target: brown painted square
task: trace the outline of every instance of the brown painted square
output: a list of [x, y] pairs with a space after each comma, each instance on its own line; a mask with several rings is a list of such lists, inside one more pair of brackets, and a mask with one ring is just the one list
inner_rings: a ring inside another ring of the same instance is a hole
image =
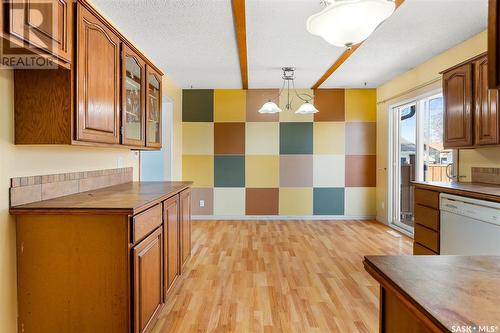
[[245, 154], [245, 123], [214, 123], [214, 153], [217, 155], [227, 155], [236, 154], [241, 155]]
[[[270, 100], [276, 99], [280, 91], [276, 89], [251, 89], [247, 90], [246, 99], [246, 121], [253, 122], [279, 122], [279, 114], [261, 114], [257, 112], [262, 106], [262, 105]], [[277, 99], [274, 103], [278, 104]]]
[[246, 215], [279, 215], [279, 188], [246, 188]]
[[346, 159], [345, 170], [345, 187], [376, 187], [376, 155], [348, 155], [344, 158]]
[[345, 89], [318, 89], [314, 91], [314, 103], [319, 112], [314, 115], [314, 121], [345, 121]]

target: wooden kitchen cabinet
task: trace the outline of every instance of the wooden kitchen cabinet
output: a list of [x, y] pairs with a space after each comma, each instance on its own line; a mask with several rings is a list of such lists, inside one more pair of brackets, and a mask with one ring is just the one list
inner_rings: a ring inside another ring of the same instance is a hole
[[467, 63], [443, 73], [444, 115], [444, 146], [447, 148], [455, 148], [468, 146], [472, 146], [473, 142], [472, 131], [473, 118], [472, 82], [473, 78], [472, 73], [472, 63]]
[[180, 200], [180, 232], [181, 236], [180, 239], [181, 243], [180, 250], [181, 248], [180, 255], [181, 271], [182, 273], [185, 264], [189, 258], [191, 254], [191, 190], [187, 189], [179, 194]]
[[179, 274], [180, 274], [179, 259], [179, 197], [175, 196], [164, 202], [164, 219], [165, 241], [165, 257], [167, 263], [165, 269], [165, 295], [170, 290]]
[[70, 64], [72, 59], [73, 7], [73, 1], [69, 0], [58, 0], [36, 1], [20, 0], [22, 1], [8, 1], [8, 7], [6, 21], [6, 33], [10, 41], [17, 42], [31, 50], [36, 49], [41, 50]]
[[146, 125], [147, 146], [157, 148], [161, 147], [162, 137], [162, 114], [161, 110], [162, 104], [162, 95], [161, 91], [162, 87], [161, 75], [148, 66], [146, 67], [147, 85], [146, 116], [147, 120]]
[[123, 129], [122, 134], [122, 143], [127, 145], [138, 146], [140, 147], [145, 145], [145, 107], [146, 97], [145, 93], [146, 85], [146, 79], [145, 75], [146, 65], [143, 59], [126, 45], [122, 43], [122, 121], [121, 125]]
[[163, 299], [163, 235], [162, 228], [160, 227], [140, 243], [133, 248], [133, 273], [134, 307], [134, 333], [140, 333], [146, 332], [162, 307]]
[[498, 91], [494, 89], [488, 89], [488, 60], [487, 55], [483, 54], [467, 61], [443, 72], [444, 119], [444, 148], [467, 148], [486, 145], [496, 145], [500, 143], [499, 131], [498, 98]]
[[[156, 150], [162, 147], [162, 72], [86, 1], [80, 0], [73, 2], [66, 0], [57, 2], [72, 7], [71, 30], [68, 43], [72, 45], [73, 54], [67, 67], [59, 67], [55, 69], [14, 69], [15, 144], [58, 144], [124, 148], [146, 150]], [[31, 6], [32, 2], [21, 1]]]
[[77, 67], [76, 73], [77, 77], [77, 108], [76, 139], [80, 141], [86, 141], [104, 143], [120, 143], [120, 109], [119, 105], [120, 91], [120, 40], [107, 25], [102, 22], [82, 5], [77, 4], [78, 28]]
[[498, 90], [494, 89], [488, 89], [488, 60], [486, 56], [474, 61], [474, 78], [475, 88], [474, 92], [475, 100], [474, 125], [474, 141], [476, 145], [494, 145], [499, 143], [499, 136], [498, 129], [499, 125], [498, 104]]

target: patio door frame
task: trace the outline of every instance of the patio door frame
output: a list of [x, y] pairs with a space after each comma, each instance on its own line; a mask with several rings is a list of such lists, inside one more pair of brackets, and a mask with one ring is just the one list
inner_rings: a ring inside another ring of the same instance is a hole
[[400, 108], [414, 104], [416, 111], [416, 145], [415, 168], [415, 181], [423, 180], [424, 176], [424, 172], [423, 168], [424, 160], [423, 155], [424, 151], [423, 146], [423, 113], [425, 106], [425, 101], [442, 95], [442, 89], [435, 89], [423, 94], [389, 105], [388, 130], [388, 153], [387, 157], [388, 173], [387, 183], [388, 193], [387, 207], [388, 211], [388, 224], [408, 235], [413, 236], [413, 228], [401, 222], [400, 218], [401, 214], [401, 169], [400, 146]]

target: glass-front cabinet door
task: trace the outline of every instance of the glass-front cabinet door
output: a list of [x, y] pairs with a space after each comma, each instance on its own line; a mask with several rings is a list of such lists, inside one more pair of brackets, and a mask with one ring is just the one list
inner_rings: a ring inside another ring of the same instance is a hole
[[123, 80], [122, 89], [123, 89], [122, 98], [122, 143], [127, 145], [138, 146], [145, 146], [145, 62], [131, 50], [127, 46], [123, 44], [122, 52], [123, 54], [122, 58], [123, 70], [122, 76]]
[[161, 147], [161, 136], [162, 116], [162, 112], [161, 108], [162, 104], [161, 97], [161, 76], [151, 68], [147, 66], [147, 96], [146, 101], [147, 117], [146, 128], [147, 146], [157, 148]]

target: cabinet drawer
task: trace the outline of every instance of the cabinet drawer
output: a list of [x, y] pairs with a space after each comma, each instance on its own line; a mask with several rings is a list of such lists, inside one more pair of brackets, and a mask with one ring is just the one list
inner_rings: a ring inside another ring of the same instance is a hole
[[416, 188], [415, 191], [415, 203], [420, 205], [429, 207], [437, 209], [439, 209], [439, 192]]
[[420, 243], [420, 244], [437, 253], [439, 253], [439, 236], [438, 232], [434, 231], [418, 224], [415, 224], [414, 233], [414, 238], [415, 242]]
[[439, 210], [434, 209], [423, 206], [419, 204], [415, 204], [415, 223], [422, 225], [436, 231], [439, 231]]
[[159, 204], [133, 217], [132, 228], [132, 243], [135, 243], [141, 240], [155, 229], [162, 224], [162, 208], [161, 204]]
[[421, 245], [416, 242], [414, 242], [413, 250], [413, 254], [416, 255], [436, 255], [438, 254], [434, 252]]

